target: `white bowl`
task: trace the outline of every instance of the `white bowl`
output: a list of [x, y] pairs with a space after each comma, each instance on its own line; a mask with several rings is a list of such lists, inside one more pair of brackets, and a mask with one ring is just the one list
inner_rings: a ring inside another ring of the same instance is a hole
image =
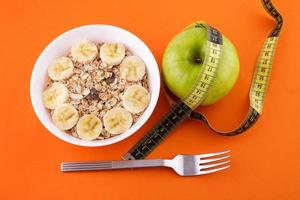
[[[154, 109], [158, 100], [160, 85], [160, 78], [158, 66], [152, 53], [146, 45], [135, 35], [121, 28], [109, 25], [89, 25], [83, 26], [68, 31], [59, 36], [50, 43], [43, 51], [36, 62], [31, 76], [30, 91], [31, 99], [34, 110], [42, 124], [53, 134], [59, 138], [69, 143], [82, 146], [102, 146], [112, 144], [122, 140], [128, 137], [134, 133], [148, 120]], [[83, 39], [87, 39], [92, 41], [105, 42], [122, 42], [133, 54], [142, 58], [146, 65], [147, 69], [149, 85], [151, 96], [150, 102], [147, 108], [136, 123], [127, 131], [124, 133], [108, 139], [91, 141], [87, 141], [76, 138], [60, 130], [53, 123], [49, 111], [44, 106], [42, 102], [42, 93], [45, 88], [45, 83], [47, 75], [47, 67], [52, 60], [66, 54], [74, 43]]]

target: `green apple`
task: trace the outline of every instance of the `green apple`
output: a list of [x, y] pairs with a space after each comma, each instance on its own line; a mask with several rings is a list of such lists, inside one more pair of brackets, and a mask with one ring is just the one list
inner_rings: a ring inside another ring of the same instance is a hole
[[[206, 42], [208, 36], [206, 28], [195, 28], [192, 24], [184, 29], [184, 30], [173, 38], [168, 45], [163, 55], [162, 70], [164, 82], [170, 91], [178, 97], [182, 98], [188, 94], [195, 83], [200, 70], [203, 65], [203, 61], [205, 57]], [[239, 74], [239, 60], [237, 52], [233, 44], [223, 35], [223, 53], [219, 65], [215, 80], [208, 92], [206, 99], [200, 105], [208, 105], [216, 102], [228, 94], [236, 82]], [[208, 26], [204, 23], [200, 22], [206, 27]]]

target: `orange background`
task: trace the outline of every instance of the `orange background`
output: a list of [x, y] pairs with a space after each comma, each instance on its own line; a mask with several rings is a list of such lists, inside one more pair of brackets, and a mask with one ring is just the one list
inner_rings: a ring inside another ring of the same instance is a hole
[[168, 41], [185, 26], [199, 19], [205, 20], [220, 30], [232, 40], [240, 54], [241, 70], [237, 84], [227, 97], [216, 104], [202, 109], [209, 117], [216, 127], [227, 129], [235, 127], [244, 117], [248, 108], [248, 91], [258, 52], [265, 38], [274, 25], [274, 21], [266, 14], [259, 0], [223, 0], [207, 1], [203, 0], [167, 1], [161, 0], [143, 1], [139, 0], [111, 1], [90, 0], [76, 1], [55, 0], [49, 1], [26, 0], [12, 1], [1, 1], [0, 16], [1, 27], [0, 64], [1, 113], [0, 118], [1, 131], [0, 148], [0, 199], [137, 199], [245, 199], [300, 199], [300, 176], [299, 172], [300, 158], [299, 103], [300, 92], [299, 75], [299, 37], [300, 33], [299, 0], [273, 0], [284, 17], [285, 21], [275, 58], [269, 90], [263, 115], [254, 127], [244, 134], [234, 137], [224, 137], [214, 134], [204, 125], [195, 121], [187, 121], [178, 127], [148, 158], [170, 158], [177, 154], [195, 154], [228, 149], [232, 150], [232, 167], [228, 170], [205, 176], [181, 178], [170, 170], [162, 168], [62, 174], [59, 167], [61, 161], [118, 159], [169, 109], [166, 99], [162, 93], [154, 113], [144, 127], [131, 137], [119, 143], [107, 147], [93, 148], [78, 147], [61, 141], [46, 130], [38, 120], [32, 108], [29, 96], [29, 84], [32, 68], [40, 53], [51, 40], [68, 29], [87, 24], [112, 24], [125, 28], [140, 37], [152, 50], [159, 64]]

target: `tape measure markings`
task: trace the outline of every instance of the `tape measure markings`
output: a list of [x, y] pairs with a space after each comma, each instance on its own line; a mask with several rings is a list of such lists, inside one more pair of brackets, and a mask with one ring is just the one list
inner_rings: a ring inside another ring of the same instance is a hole
[[136, 159], [141, 159], [148, 155], [154, 148], [168, 136], [175, 127], [187, 118], [189, 117], [192, 111], [188, 106], [183, 103], [184, 102], [179, 101], [172, 107], [171, 111], [166, 113], [160, 121], [140, 140], [139, 141], [129, 152], [123, 156], [123, 159], [129, 160]]
[[250, 91], [250, 106], [254, 108], [257, 112], [261, 114], [263, 109], [264, 101], [266, 93], [268, 86], [269, 79], [271, 72], [272, 67], [272, 63], [278, 38], [279, 37], [268, 37], [265, 43], [264, 44], [258, 59], [257, 66], [251, 86]]
[[196, 83], [191, 90], [182, 100], [182, 101], [192, 109], [196, 109], [203, 101], [206, 97], [209, 89], [213, 84], [214, 79], [216, 75], [217, 70], [222, 53], [222, 48], [223, 42], [221, 33], [219, 31], [212, 27], [208, 26], [207, 28], [209, 41], [207, 41], [206, 48], [206, 52], [208, 52], [207, 56], [205, 56], [205, 58], [197, 79]]

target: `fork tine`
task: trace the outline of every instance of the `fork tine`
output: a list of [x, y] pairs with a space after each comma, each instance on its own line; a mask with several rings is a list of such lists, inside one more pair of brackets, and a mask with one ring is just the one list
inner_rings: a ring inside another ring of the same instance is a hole
[[230, 150], [227, 150], [219, 152], [204, 154], [202, 154], [198, 156], [201, 160], [201, 158], [206, 158], [215, 156], [225, 154], [230, 152]]
[[206, 159], [200, 159], [200, 164], [208, 163], [217, 161], [226, 159], [231, 157], [229, 154], [228, 156], [220, 157], [220, 158]]
[[230, 167], [230, 165], [227, 165], [227, 166], [219, 168], [208, 170], [201, 170], [199, 174], [201, 174], [199, 175], [207, 174], [219, 171], [226, 169]]
[[200, 169], [203, 170], [201, 169], [206, 169], [215, 167], [229, 163], [231, 162], [229, 160], [227, 161], [214, 164], [202, 165], [200, 165]]

